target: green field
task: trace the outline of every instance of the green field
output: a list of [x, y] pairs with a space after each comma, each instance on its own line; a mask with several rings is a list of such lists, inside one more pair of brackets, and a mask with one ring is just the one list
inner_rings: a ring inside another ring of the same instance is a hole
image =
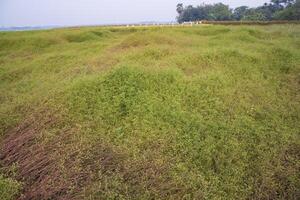
[[169, 27], [135, 28], [93, 27], [21, 32], [0, 32], [0, 199], [84, 199], [88, 200], [103, 199], [296, 199], [300, 197], [300, 25], [238, 26], [204, 25], [195, 27]]

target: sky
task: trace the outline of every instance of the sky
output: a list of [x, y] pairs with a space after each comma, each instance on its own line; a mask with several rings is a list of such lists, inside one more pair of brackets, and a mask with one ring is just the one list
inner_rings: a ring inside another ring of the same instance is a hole
[[195, 0], [0, 0], [0, 27], [21, 26], [64, 26], [87, 25], [112, 24], [122, 24], [154, 21], [159, 22], [164, 22], [175, 21], [176, 13], [176, 7], [177, 3], [182, 3], [185, 5], [198, 5], [202, 3], [212, 3], [223, 2], [233, 8], [243, 5], [246, 5], [252, 7], [261, 5], [268, 0], [207, 0], [203, 1]]

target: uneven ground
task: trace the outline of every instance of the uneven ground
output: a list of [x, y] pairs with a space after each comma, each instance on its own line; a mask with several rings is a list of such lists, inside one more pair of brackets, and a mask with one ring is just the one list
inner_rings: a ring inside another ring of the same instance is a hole
[[250, 199], [300, 199], [300, 25], [244, 26], [214, 26], [204, 25], [196, 27], [142, 28], [86, 28], [23, 32], [0, 32], [0, 199], [38, 200], [43, 199]]

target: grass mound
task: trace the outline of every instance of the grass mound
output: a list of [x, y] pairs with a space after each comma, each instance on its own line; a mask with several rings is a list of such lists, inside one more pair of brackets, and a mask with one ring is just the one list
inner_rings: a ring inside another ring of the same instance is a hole
[[105, 34], [104, 32], [96, 31], [91, 31], [93, 32], [88, 32], [73, 34], [75, 33], [69, 34], [68, 33], [65, 37], [68, 42], [73, 42], [77, 43], [93, 40], [99, 39], [99, 37], [103, 37]]
[[164, 115], [167, 116], [171, 110], [167, 114], [161, 109], [168, 110], [169, 106], [173, 107], [177, 97], [180, 95], [179, 91], [181, 87], [179, 84], [181, 75], [180, 72], [173, 71], [161, 72], [147, 72], [147, 70], [125, 67], [121, 67], [102, 77], [96, 77], [92, 79], [84, 79], [76, 83], [67, 102], [70, 104], [70, 109], [77, 117], [81, 117], [83, 120], [97, 118], [104, 120], [110, 125], [118, 125], [123, 119], [130, 118], [129, 120], [135, 120], [133, 118], [145, 119], [149, 118], [156, 121], [161, 121], [160, 115]]

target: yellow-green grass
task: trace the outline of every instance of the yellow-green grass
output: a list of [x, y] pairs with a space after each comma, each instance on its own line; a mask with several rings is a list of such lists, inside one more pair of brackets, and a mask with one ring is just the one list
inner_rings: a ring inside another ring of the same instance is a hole
[[[300, 25], [244, 26], [214, 26], [207, 25], [198, 27], [104, 28], [97, 27], [20, 32], [0, 32], [0, 141], [5, 147], [10, 134], [23, 134], [22, 130], [15, 133], [15, 128], [27, 121], [34, 123], [36, 138], [33, 143], [54, 152], [45, 155], [55, 163], [66, 181], [71, 182], [84, 176], [89, 177], [77, 184], [69, 184], [65, 192], [55, 193], [39, 198], [50, 198], [66, 197], [75, 199], [299, 199], [300, 171]], [[35, 183], [28, 177], [21, 179], [18, 175], [18, 159], [14, 165], [16, 173], [10, 173], [10, 166], [0, 160], [1, 165], [0, 188], [8, 199], [27, 193], [26, 185]], [[53, 178], [52, 185], [47, 182], [43, 186], [50, 191], [62, 180]], [[50, 126], [43, 125], [45, 116], [54, 116]], [[46, 173], [49, 168], [45, 167], [38, 170]], [[12, 184], [15, 178], [20, 184]], [[51, 144], [62, 142], [58, 147]], [[67, 134], [69, 139], [62, 139]]]

